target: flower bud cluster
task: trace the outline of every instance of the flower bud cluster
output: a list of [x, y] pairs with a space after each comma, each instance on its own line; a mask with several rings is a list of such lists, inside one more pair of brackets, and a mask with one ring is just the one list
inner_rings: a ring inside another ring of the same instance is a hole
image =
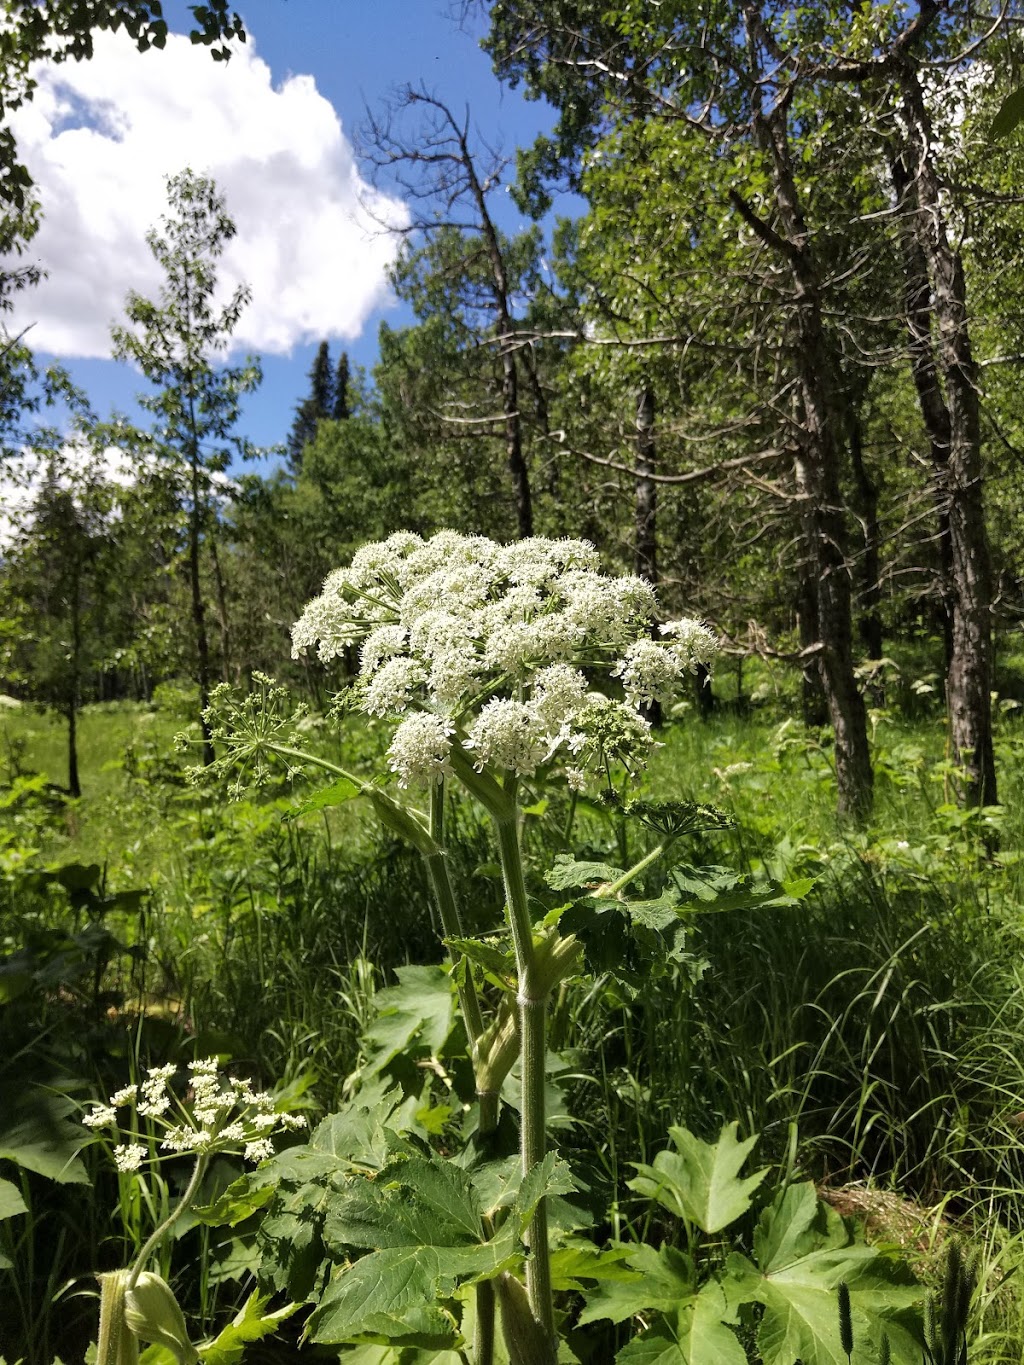
[[[273, 1155], [272, 1135], [305, 1127], [305, 1118], [278, 1110], [272, 1094], [253, 1091], [248, 1081], [220, 1074], [216, 1059], [197, 1060], [188, 1064], [189, 1094], [183, 1099], [170, 1086], [178, 1071], [174, 1065], [151, 1068], [139, 1085], [129, 1085], [115, 1092], [105, 1104], [96, 1104], [81, 1122], [92, 1129], [112, 1129], [120, 1137], [126, 1131], [136, 1138], [139, 1128], [132, 1115], [150, 1120], [162, 1152], [209, 1154], [240, 1149], [245, 1160], [257, 1163]], [[120, 1172], [139, 1171], [151, 1148], [135, 1140], [114, 1145], [114, 1160]], [[121, 1109], [129, 1110], [123, 1122], [118, 1114]]]
[[[581, 787], [585, 770], [617, 759], [640, 764], [652, 740], [638, 707], [672, 698], [686, 673], [712, 660], [719, 646], [712, 632], [700, 622], [685, 619], [660, 626], [661, 640], [650, 638], [658, 609], [653, 587], [637, 577], [604, 575], [596, 549], [586, 541], [533, 538], [507, 545], [446, 531], [426, 540], [407, 532], [361, 548], [348, 567], [334, 571], [293, 628], [294, 655], [314, 646], [323, 661], [360, 644], [360, 671], [354, 698], [361, 709], [371, 716], [401, 718], [388, 757], [401, 786], [430, 784], [449, 772], [453, 744], [462, 744], [477, 766], [525, 776], [558, 759], [574, 787]], [[625, 700], [613, 701], [600, 690], [617, 679]]]

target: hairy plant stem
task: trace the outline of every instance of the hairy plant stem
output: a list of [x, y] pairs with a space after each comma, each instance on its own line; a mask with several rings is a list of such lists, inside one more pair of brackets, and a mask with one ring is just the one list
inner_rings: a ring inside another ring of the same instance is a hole
[[[464, 936], [464, 929], [449, 875], [444, 842], [444, 784], [440, 781], [431, 788], [429, 814], [429, 835], [439, 851], [425, 856], [431, 886], [445, 936], [450, 939]], [[471, 963], [466, 962], [464, 979], [457, 986], [459, 1001], [469, 1040], [479, 1111], [479, 1132], [482, 1138], [492, 1134], [497, 1126], [499, 1097], [495, 1091], [483, 1088], [480, 1081], [480, 1041], [485, 1029]], [[493, 1365], [495, 1340], [496, 1298], [493, 1282], [483, 1281], [475, 1287], [476, 1315], [473, 1352], [474, 1365]]]
[[[546, 1145], [545, 1096], [546, 1023], [548, 987], [538, 970], [524, 876], [517, 818], [496, 820], [500, 857], [518, 973], [517, 1000], [520, 1028], [522, 1100], [521, 1111], [521, 1157], [523, 1177], [544, 1158]], [[546, 1201], [541, 1199], [528, 1228], [527, 1290], [531, 1310], [550, 1344], [550, 1360], [555, 1359], [555, 1335], [551, 1285]]]
[[600, 888], [601, 896], [608, 897], [616, 895], [630, 884], [643, 872], [658, 860], [675, 840], [674, 836], [665, 839], [615, 881]]
[[159, 1245], [175, 1222], [190, 1206], [208, 1165], [207, 1155], [200, 1155], [188, 1184], [180, 1200], [170, 1214], [157, 1228], [143, 1246], [131, 1270], [126, 1286], [129, 1290], [134, 1288], [149, 1256]]
[[138, 1340], [127, 1326], [125, 1314], [125, 1297], [129, 1282], [129, 1273], [123, 1269], [100, 1275], [100, 1315], [96, 1359], [97, 1365], [138, 1365]]
[[[439, 782], [430, 789], [429, 834], [438, 851], [424, 856], [432, 889], [445, 937], [451, 939], [463, 937], [465, 932], [449, 875], [444, 840], [444, 784]], [[477, 1044], [485, 1029], [471, 965], [467, 963], [464, 980], [457, 986], [459, 1000], [469, 1039], [471, 1056], [475, 1066], [477, 1059]]]

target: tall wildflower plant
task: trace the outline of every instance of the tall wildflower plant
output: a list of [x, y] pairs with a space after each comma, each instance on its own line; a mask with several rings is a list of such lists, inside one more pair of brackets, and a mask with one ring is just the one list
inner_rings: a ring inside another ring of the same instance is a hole
[[[563, 780], [574, 793], [607, 784], [616, 765], [635, 775], [642, 770], [653, 741], [642, 707], [672, 700], [698, 664], [709, 665], [718, 648], [714, 634], [702, 622], [686, 619], [659, 624], [654, 589], [638, 577], [606, 575], [594, 547], [584, 541], [534, 538], [503, 546], [483, 538], [444, 532], [426, 540], [407, 532], [361, 548], [349, 566], [334, 571], [292, 629], [295, 654], [314, 649], [325, 663], [358, 646], [360, 670], [348, 703], [395, 726], [388, 752], [390, 782], [368, 781], [293, 747], [280, 693], [261, 679], [261, 692], [238, 708], [224, 694], [214, 699], [222, 755], [234, 768], [260, 767], [270, 755], [295, 765], [317, 762], [334, 773], [342, 789], [367, 795], [384, 823], [414, 843], [424, 857], [445, 937], [455, 944], [463, 937], [462, 921], [445, 854], [445, 788], [456, 783], [485, 809], [493, 823], [503, 876], [507, 918], [516, 964], [516, 991], [488, 1016], [471, 961], [459, 964], [459, 997], [473, 1061], [481, 1134], [497, 1127], [501, 1086], [518, 1059], [521, 1072], [520, 1146], [523, 1179], [543, 1160], [546, 1149], [545, 1082], [546, 1024], [550, 994], [579, 964], [577, 940], [534, 921], [527, 895], [520, 835], [522, 792], [531, 779]], [[528, 1223], [525, 1287], [506, 1273], [497, 1280], [505, 1337], [516, 1359], [553, 1362], [557, 1348], [551, 1289], [546, 1201], [541, 1197]], [[478, 1285], [476, 1361], [493, 1359], [494, 1287]], [[622, 886], [641, 872], [648, 858], [620, 882]]]
[[192, 1172], [181, 1198], [144, 1244], [131, 1267], [102, 1274], [96, 1365], [138, 1365], [140, 1341], [167, 1347], [179, 1365], [194, 1365], [200, 1358], [189, 1338], [184, 1316], [167, 1281], [145, 1266], [172, 1234], [175, 1223], [192, 1208], [212, 1158], [221, 1153], [241, 1153], [246, 1162], [258, 1163], [273, 1155], [272, 1136], [305, 1127], [305, 1118], [279, 1111], [273, 1095], [253, 1091], [247, 1081], [220, 1074], [215, 1057], [189, 1063], [187, 1095], [181, 1095], [172, 1084], [178, 1070], [173, 1064], [151, 1068], [141, 1083], [127, 1085], [83, 1116], [83, 1124], [108, 1140], [116, 1140], [112, 1155], [119, 1172], [130, 1177], [157, 1162], [186, 1154], [194, 1161]]

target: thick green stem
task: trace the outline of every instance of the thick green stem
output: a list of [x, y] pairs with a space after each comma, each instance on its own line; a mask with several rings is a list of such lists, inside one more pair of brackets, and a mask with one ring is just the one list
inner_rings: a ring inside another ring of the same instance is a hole
[[[521, 1113], [521, 1162], [524, 1177], [544, 1157], [546, 1145], [545, 1099], [546, 1021], [548, 985], [538, 967], [523, 870], [517, 823], [514, 819], [496, 821], [509, 918], [518, 967], [518, 1005], [520, 1026], [522, 1098]], [[528, 1230], [527, 1288], [531, 1310], [551, 1346], [551, 1360], [555, 1359], [555, 1338], [550, 1271], [546, 1200], [540, 1200]]]
[[100, 1315], [96, 1359], [97, 1365], [138, 1365], [138, 1340], [127, 1326], [125, 1312], [125, 1297], [129, 1284], [129, 1274], [124, 1269], [100, 1275]]
[[649, 867], [655, 863], [676, 839], [668, 838], [658, 845], [629, 869], [619, 878], [614, 882], [602, 887], [600, 892], [603, 897], [613, 896], [623, 890]]
[[[445, 936], [450, 939], [464, 936], [464, 929], [449, 875], [444, 845], [444, 784], [439, 782], [430, 790], [429, 835], [439, 852], [424, 857]], [[482, 1137], [493, 1133], [498, 1124], [498, 1093], [481, 1087], [479, 1045], [485, 1029], [471, 964], [467, 963], [464, 982], [458, 986], [459, 1001], [469, 1040], [479, 1109], [479, 1131]], [[484, 1280], [476, 1288], [476, 1317], [474, 1337], [474, 1365], [493, 1365], [495, 1340], [496, 1298], [493, 1284]]]
[[[444, 845], [443, 821], [444, 809], [444, 788], [442, 783], [438, 783], [430, 790], [429, 835], [438, 852], [424, 856], [445, 938], [452, 939], [464, 937], [464, 929], [449, 875]], [[475, 1064], [478, 1040], [485, 1030], [478, 996], [470, 965], [467, 964], [464, 982], [458, 987], [459, 1001], [469, 1038], [471, 1054]]]
[[159, 1245], [177, 1220], [190, 1206], [207, 1167], [208, 1161], [206, 1155], [200, 1155], [188, 1184], [179, 1202], [164, 1222], [160, 1224], [144, 1245], [131, 1271], [126, 1288], [133, 1289], [136, 1284], [148, 1258]]

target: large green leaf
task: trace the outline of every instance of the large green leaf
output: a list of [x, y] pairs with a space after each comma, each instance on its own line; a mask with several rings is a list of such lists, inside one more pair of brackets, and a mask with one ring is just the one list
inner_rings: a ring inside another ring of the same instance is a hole
[[285, 813], [284, 821], [296, 820], [308, 814], [341, 805], [361, 795], [363, 790], [355, 781], [342, 777], [329, 786], [320, 790], [298, 807]]
[[614, 882], [623, 875], [623, 870], [603, 863], [593, 862], [578, 862], [568, 855], [557, 855], [553, 866], [544, 877], [547, 883], [553, 890], [563, 890], [579, 888], [596, 888], [606, 883]]
[[455, 1325], [446, 1304], [458, 1287], [518, 1266], [522, 1259], [522, 1232], [541, 1198], [574, 1188], [567, 1168], [550, 1153], [516, 1187], [508, 1215], [496, 1235], [487, 1241], [480, 1202], [470, 1172], [440, 1157], [413, 1157], [396, 1161], [372, 1180], [355, 1177], [332, 1196], [324, 1223], [324, 1240], [337, 1256], [354, 1247], [369, 1246], [375, 1249], [333, 1276], [309, 1325], [314, 1341], [338, 1343], [360, 1338], [413, 1339], [419, 1345], [438, 1345], [455, 1340]]
[[749, 1209], [752, 1195], [767, 1174], [767, 1168], [741, 1180], [737, 1175], [757, 1139], [737, 1140], [737, 1122], [723, 1127], [716, 1145], [705, 1143], [680, 1126], [668, 1130], [677, 1150], [661, 1152], [652, 1165], [637, 1163], [638, 1176], [628, 1182], [630, 1188], [659, 1202], [673, 1213], [709, 1233], [721, 1231]]
[[366, 1076], [374, 1076], [401, 1053], [405, 1053], [414, 1043], [432, 1056], [439, 1055], [454, 1022], [454, 1000], [452, 983], [443, 969], [437, 966], [412, 965], [397, 969], [399, 984], [378, 992], [374, 1001], [376, 1016], [366, 1033], [365, 1042], [371, 1056], [366, 1069]]
[[723, 1319], [729, 1319], [729, 1311], [723, 1291], [715, 1281], [709, 1281], [692, 1300], [684, 1305], [675, 1317], [665, 1318], [653, 1328], [632, 1340], [615, 1358], [622, 1365], [747, 1365], [747, 1355], [735, 1334]]
[[[632, 1283], [638, 1279], [637, 1273], [626, 1263], [634, 1248], [621, 1246], [599, 1251], [592, 1242], [571, 1240], [564, 1245], [553, 1250], [550, 1259], [552, 1285], [555, 1290], [576, 1290], [592, 1295], [595, 1291], [586, 1291], [583, 1281], [599, 1282], [620, 1280]], [[592, 1320], [604, 1315], [594, 1314]]]
[[599, 1284], [597, 1289], [588, 1293], [586, 1303], [579, 1320], [581, 1325], [603, 1319], [618, 1323], [649, 1309], [673, 1315], [682, 1304], [689, 1302], [696, 1294], [696, 1279], [693, 1261], [688, 1255], [667, 1245], [657, 1249], [648, 1244], [641, 1244], [631, 1250], [624, 1261], [633, 1273], [629, 1278]]
[[991, 124], [990, 135], [991, 139], [1000, 139], [1005, 137], [1015, 130], [1024, 119], [1024, 85], [1014, 90], [1004, 99]]
[[855, 1241], [842, 1218], [818, 1199], [810, 1182], [785, 1189], [762, 1214], [754, 1237], [754, 1262], [735, 1252], [727, 1260], [724, 1287], [731, 1304], [757, 1301], [765, 1307], [758, 1334], [758, 1348], [766, 1365], [849, 1365], [840, 1341], [837, 1293], [842, 1282], [849, 1290], [855, 1341], [878, 1348], [883, 1333], [889, 1336], [894, 1365], [920, 1365], [921, 1345], [908, 1312], [922, 1298], [922, 1290], [899, 1263], [877, 1249]]
[[202, 1365], [237, 1365], [242, 1359], [247, 1344], [262, 1340], [274, 1334], [281, 1323], [297, 1311], [300, 1305], [290, 1304], [273, 1312], [266, 1312], [269, 1297], [253, 1293], [230, 1324], [219, 1333], [216, 1339], [207, 1346], [199, 1348]]
[[28, 1212], [27, 1207], [17, 1186], [9, 1181], [0, 1179], [0, 1220], [2, 1220]]
[[683, 864], [673, 869], [670, 875], [680, 893], [679, 913], [717, 913], [739, 910], [792, 907], [806, 896], [813, 884], [809, 879], [783, 884], [769, 878], [758, 878], [721, 866], [695, 867]]
[[469, 1173], [449, 1162], [415, 1157], [381, 1173], [376, 1179], [351, 1181], [336, 1195], [326, 1214], [323, 1237], [329, 1249], [344, 1254], [346, 1248], [371, 1248], [375, 1250], [429, 1244], [457, 1246], [479, 1242], [483, 1236], [481, 1212]]
[[78, 1109], [73, 1101], [47, 1092], [41, 1087], [29, 1087], [16, 1095], [4, 1096], [6, 1111], [0, 1119], [0, 1157], [59, 1183], [88, 1183], [88, 1175], [77, 1153], [86, 1141], [85, 1131], [76, 1123], [70, 1122], [68, 1116]]
[[412, 1246], [396, 1247], [371, 1253], [334, 1275], [308, 1324], [309, 1333], [315, 1342], [337, 1344], [361, 1337], [381, 1338], [394, 1341], [411, 1338], [420, 1344], [443, 1344], [455, 1340], [454, 1322], [441, 1304], [452, 1296], [458, 1284], [494, 1276], [516, 1264], [522, 1254], [510, 1235], [489, 1243], [457, 1247]]

